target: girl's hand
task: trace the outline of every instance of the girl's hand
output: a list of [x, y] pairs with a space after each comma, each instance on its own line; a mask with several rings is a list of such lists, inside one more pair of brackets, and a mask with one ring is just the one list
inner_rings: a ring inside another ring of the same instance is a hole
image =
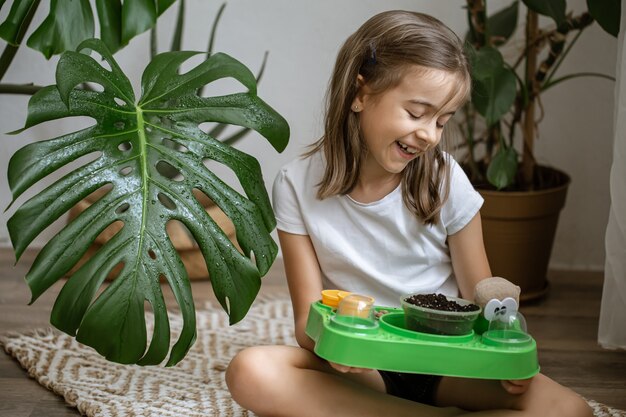
[[528, 389], [533, 378], [527, 378], [529, 379], [515, 380], [502, 380], [501, 383], [503, 387], [509, 394], [518, 395], [525, 393]]
[[365, 368], [351, 367], [335, 363], [329, 361], [330, 366], [337, 371], [341, 373], [360, 373], [369, 372], [373, 369]]

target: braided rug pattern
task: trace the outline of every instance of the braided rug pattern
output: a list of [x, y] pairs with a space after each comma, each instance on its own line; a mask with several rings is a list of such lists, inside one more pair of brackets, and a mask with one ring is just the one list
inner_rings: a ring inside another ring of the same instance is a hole
[[[174, 367], [121, 365], [107, 361], [92, 349], [77, 342], [72, 337], [51, 328], [19, 333], [8, 334], [0, 339], [0, 344], [42, 385], [63, 397], [71, 405], [76, 407], [83, 415], [97, 417], [203, 417], [218, 416], [241, 417], [254, 415], [240, 407], [232, 400], [224, 380], [224, 372], [232, 357], [240, 350], [248, 346], [271, 344], [295, 344], [291, 303], [286, 291], [273, 296], [259, 295], [244, 320], [233, 326], [228, 326], [228, 317], [218, 304], [208, 304], [196, 312], [198, 334], [196, 342], [183, 361]], [[170, 313], [170, 324], [172, 333], [177, 335], [182, 327], [182, 315]], [[152, 325], [149, 314], [148, 325]]]
[[[68, 404], [76, 407], [83, 415], [95, 417], [219, 417], [253, 417], [252, 413], [241, 408], [232, 400], [224, 381], [224, 372], [232, 357], [240, 350], [248, 346], [271, 344], [295, 344], [291, 304], [287, 291], [271, 294], [260, 294], [245, 319], [236, 325], [229, 326], [226, 314], [216, 304], [208, 304], [196, 312], [198, 334], [196, 342], [184, 360], [174, 367], [145, 367], [115, 364], [104, 359], [92, 349], [76, 342], [74, 338], [50, 328], [6, 335], [0, 338], [0, 344], [42, 385], [63, 397]], [[589, 400], [596, 417], [626, 417], [626, 412]], [[182, 316], [170, 312], [171, 333], [177, 334], [182, 326]], [[151, 326], [150, 314], [146, 319]]]

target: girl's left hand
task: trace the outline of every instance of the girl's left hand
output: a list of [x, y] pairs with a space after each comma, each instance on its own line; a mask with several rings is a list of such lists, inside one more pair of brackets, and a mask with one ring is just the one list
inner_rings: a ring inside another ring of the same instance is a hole
[[501, 383], [503, 387], [509, 394], [518, 395], [525, 393], [528, 389], [533, 378], [527, 378], [529, 379], [515, 380], [502, 380]]

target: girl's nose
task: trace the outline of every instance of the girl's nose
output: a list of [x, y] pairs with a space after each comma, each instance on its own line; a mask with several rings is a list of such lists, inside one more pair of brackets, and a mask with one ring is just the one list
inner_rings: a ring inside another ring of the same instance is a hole
[[435, 123], [429, 123], [418, 128], [415, 132], [417, 138], [421, 145], [427, 148], [432, 148], [437, 144], [438, 140], [438, 136], [436, 127]]

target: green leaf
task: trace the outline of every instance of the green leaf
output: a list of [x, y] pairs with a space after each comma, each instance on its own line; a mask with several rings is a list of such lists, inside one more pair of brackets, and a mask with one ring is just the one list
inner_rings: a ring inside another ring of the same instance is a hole
[[27, 45], [31, 48], [39, 51], [48, 59], [55, 54], [61, 53], [66, 50], [71, 50], [76, 48], [81, 41], [94, 36], [94, 26], [93, 13], [90, 4], [88, 0], [51, 0], [50, 5], [50, 13], [43, 22], [33, 33], [27, 41]]
[[495, 48], [487, 46], [475, 51], [475, 52], [472, 56], [471, 69], [472, 67], [472, 78], [480, 80], [484, 80], [494, 76], [496, 74], [501, 71], [504, 65], [504, 60], [500, 51]]
[[620, 29], [621, 5], [621, 0], [587, 0], [587, 4], [589, 12], [591, 15], [606, 32], [616, 37], [618, 36]]
[[[50, 11], [43, 23], [37, 28], [27, 41], [28, 46], [43, 53], [49, 59], [52, 55], [61, 53], [67, 50], [74, 50], [79, 43], [94, 36], [94, 23], [95, 17], [89, 0], [50, 0]], [[175, 2], [175, 0], [134, 0], [121, 2], [121, 0], [95, 0], [97, 15], [100, 27], [100, 37], [114, 54], [129, 42], [132, 38], [155, 26], [157, 18]], [[27, 18], [39, 4], [40, 0], [14, 0], [6, 19], [0, 25], [0, 37], [15, 47], [20, 43], [19, 36], [26, 31], [28, 22]], [[1, 0], [0, 7], [5, 2]]]
[[159, 16], [169, 8], [176, 0], [157, 0], [156, 7], [157, 5], [157, 16]]
[[[171, 219], [182, 222], [194, 238], [205, 259], [215, 294], [233, 324], [243, 318], [258, 293], [261, 276], [267, 272], [277, 253], [277, 246], [270, 236], [275, 221], [258, 162], [253, 157], [224, 144], [200, 130], [199, 125], [206, 122], [230, 123], [255, 130], [265, 136], [276, 149], [283, 150], [290, 134], [285, 120], [257, 96], [254, 78], [243, 64], [224, 54], [216, 54], [185, 74], [179, 74], [180, 65], [195, 52], [170, 52], [156, 56], [143, 73], [141, 98], [137, 104], [131, 85], [102, 41], [93, 39], [82, 43], [76, 52], [66, 52], [60, 58], [57, 69], [57, 85], [43, 88], [30, 99], [25, 129], [49, 120], [75, 116], [90, 116], [95, 122], [88, 128], [25, 146], [11, 158], [8, 171], [9, 184], [15, 200], [35, 183], [69, 163], [89, 154], [92, 158], [25, 202], [8, 221], [9, 233], [18, 258], [34, 238], [79, 201], [103, 187], [106, 192], [48, 242], [39, 253], [26, 277], [34, 301], [76, 264], [99, 234], [112, 223], [121, 222], [124, 226], [74, 273], [61, 290], [53, 308], [51, 320], [55, 326], [95, 349], [110, 360], [122, 363], [156, 364], [162, 362], [169, 352], [168, 365], [174, 365], [183, 358], [195, 339], [195, 312], [187, 273], [166, 231], [166, 225]], [[159, 282], [163, 278], [168, 282], [184, 318], [183, 330], [171, 349], [167, 311]], [[193, 195], [194, 189], [206, 194], [234, 223], [240, 251], [232, 243]], [[200, 85], [230, 76], [243, 84], [249, 91], [218, 97], [198, 97], [196, 92]], [[244, 194], [238, 193], [204, 165], [206, 160], [214, 160], [230, 168], [239, 180]], [[147, 300], [155, 315], [155, 329], [148, 347], [143, 306]], [[158, 164], [168, 164], [182, 175], [173, 180], [159, 173]], [[119, 264], [123, 267], [112, 284], [99, 293], [105, 277]], [[96, 51], [108, 62], [111, 72], [105, 69], [94, 59], [83, 53], [84, 49]], [[104, 88], [101, 92], [76, 89], [77, 84], [95, 82]], [[166, 146], [173, 141], [177, 147]]]
[[107, 46], [110, 51], [114, 53], [122, 47], [121, 39], [122, 7], [120, 0], [96, 0], [96, 5], [100, 27], [100, 38]]
[[24, 0], [22, 1], [15, 1], [12, 6], [4, 22], [0, 26], [0, 37], [13, 46], [17, 46], [19, 42], [18, 38], [20, 33], [26, 30], [25, 23], [26, 18], [32, 8], [37, 8], [40, 0]]
[[566, 16], [566, 0], [523, 0], [524, 4], [530, 9], [541, 15], [547, 16], [552, 18], [558, 26], [565, 22]]
[[517, 27], [518, 18], [519, 2], [515, 0], [511, 5], [499, 11], [490, 17], [489, 17], [487, 21], [490, 39], [492, 39], [495, 45], [501, 45], [508, 41], [515, 31]]
[[490, 183], [498, 189], [502, 189], [509, 186], [513, 183], [517, 171], [518, 161], [518, 156], [516, 150], [512, 147], [500, 147], [498, 151], [487, 168], [487, 178]]
[[132, 1], [124, 1], [122, 8], [122, 45], [127, 45], [132, 38], [152, 28], [156, 22], [157, 16], [157, 6], [154, 0], [134, 0]]
[[502, 67], [490, 76], [480, 79], [475, 79], [472, 92], [472, 101], [478, 111], [485, 119], [488, 125], [492, 125], [499, 121], [511, 108], [514, 102], [516, 94], [516, 76], [510, 68]]
[[[510, 6], [500, 10], [491, 16], [487, 18], [487, 23], [488, 33], [494, 46], [498, 46], [502, 45], [508, 41], [515, 31], [517, 27], [519, 5], [519, 1], [515, 0]], [[465, 36], [465, 40], [473, 44], [475, 41], [472, 30], [469, 30]]]

